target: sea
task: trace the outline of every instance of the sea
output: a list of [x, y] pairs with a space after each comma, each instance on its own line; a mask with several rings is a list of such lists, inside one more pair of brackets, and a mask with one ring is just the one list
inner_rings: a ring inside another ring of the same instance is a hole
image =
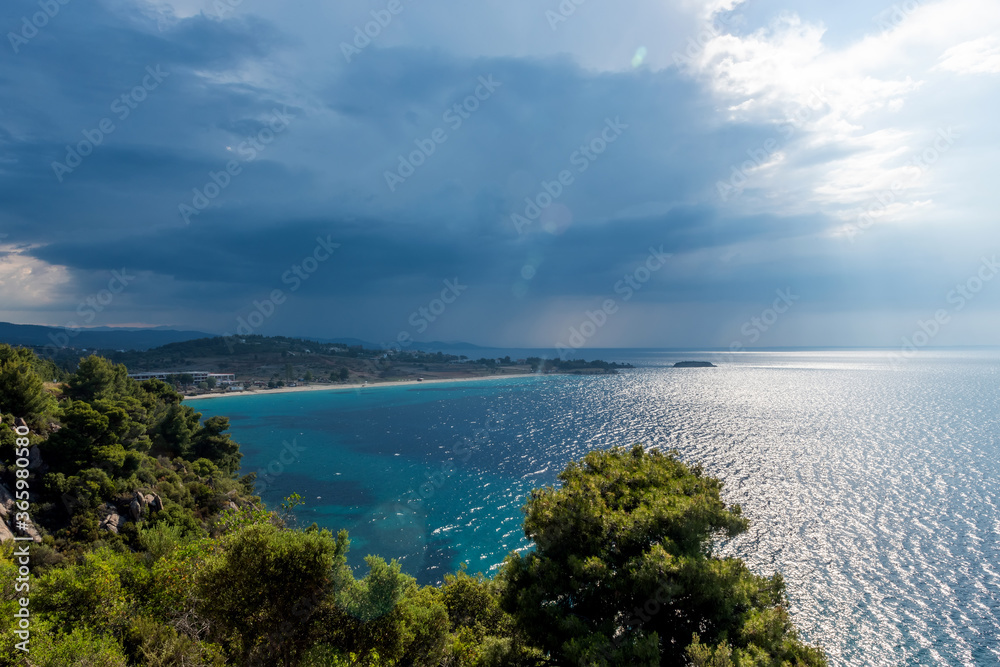
[[[532, 548], [522, 533], [522, 507], [531, 489], [556, 484], [562, 467], [592, 450], [637, 443], [672, 451], [724, 481], [723, 500], [740, 506], [752, 525], [746, 533], [717, 545], [717, 553], [741, 557], [759, 574], [781, 573], [786, 582], [791, 614], [804, 639], [825, 649], [832, 665], [1000, 665], [1000, 350], [923, 350], [905, 357], [880, 350], [740, 352], [629, 350], [587, 351], [587, 357], [630, 362], [636, 367], [609, 376], [546, 375], [340, 390], [229, 397], [189, 402], [205, 416], [226, 415], [244, 454], [243, 472], [257, 472], [261, 497], [273, 507], [295, 492], [305, 500], [295, 511], [296, 522], [350, 532], [351, 562], [363, 576], [366, 554], [395, 559], [422, 583], [434, 583], [466, 562], [470, 571], [494, 574], [508, 552]], [[717, 368], [672, 368], [680, 360], [711, 360]]]

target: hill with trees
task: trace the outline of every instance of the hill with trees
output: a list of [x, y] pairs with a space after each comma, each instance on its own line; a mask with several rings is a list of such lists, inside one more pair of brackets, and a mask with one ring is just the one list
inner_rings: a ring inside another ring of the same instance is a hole
[[138, 383], [128, 378], [125, 367], [92, 355], [70, 375], [26, 350], [0, 344], [0, 664], [25, 667], [282, 665], [287, 667], [420, 665], [424, 666], [579, 665], [824, 666], [822, 653], [801, 643], [789, 619], [781, 577], [755, 576], [741, 561], [712, 554], [718, 539], [747, 529], [738, 506], [726, 506], [720, 498], [721, 482], [669, 455], [635, 446], [593, 453], [566, 468], [557, 487], [536, 490], [526, 501], [524, 530], [536, 547], [525, 554], [511, 554], [494, 580], [459, 569], [437, 586], [420, 586], [394, 562], [369, 555], [363, 574], [348, 567], [349, 536], [312, 526], [295, 527], [290, 511], [302, 500], [294, 495], [279, 507], [265, 508], [254, 492], [254, 475], [240, 475], [240, 452], [225, 418], [202, 419], [168, 384], [154, 380]]
[[[374, 383], [421, 379], [458, 379], [536, 373], [609, 374], [632, 366], [613, 362], [534, 358], [514, 359], [510, 357], [470, 359], [464, 356], [416, 349], [376, 349], [358, 344], [334, 343], [292, 337], [251, 335], [242, 337], [206, 337], [175, 342], [150, 349], [98, 350], [92, 352], [127, 367], [129, 373], [156, 372], [168, 374], [167, 381], [189, 395], [216, 389], [210, 382], [195, 388], [189, 372], [193, 370], [234, 374], [238, 383], [246, 387], [282, 387], [292, 382], [325, 384], [354, 383]], [[37, 348], [36, 352], [65, 373], [73, 373], [80, 358], [79, 352], [71, 348], [54, 349], [50, 346]]]

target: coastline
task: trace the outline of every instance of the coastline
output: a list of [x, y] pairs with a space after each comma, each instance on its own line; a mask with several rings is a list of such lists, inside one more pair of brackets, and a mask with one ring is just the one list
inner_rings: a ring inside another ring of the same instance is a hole
[[[414, 380], [408, 380], [377, 382], [365, 384], [331, 385], [318, 384], [294, 387], [285, 387], [270, 389], [247, 390], [239, 392], [230, 392], [193, 395], [184, 395], [182, 401], [188, 401], [251, 396], [270, 395], [286, 393], [317, 391], [355, 391], [375, 388], [462, 382], [475, 382], [529, 377], [543, 374], [533, 373], [510, 373], [512, 374], [494, 375], [478, 377], [437, 378], [420, 381]], [[557, 375], [562, 373], [547, 373], [544, 375]]]

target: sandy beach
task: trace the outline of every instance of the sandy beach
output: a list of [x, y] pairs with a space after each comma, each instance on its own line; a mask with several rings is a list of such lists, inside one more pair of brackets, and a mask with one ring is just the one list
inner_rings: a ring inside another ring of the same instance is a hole
[[240, 392], [226, 392], [183, 396], [184, 401], [245, 396], [268, 395], [287, 393], [315, 391], [354, 391], [379, 388], [461, 382], [476, 382], [509, 379], [533, 375], [529, 373], [519, 373], [517, 374], [494, 375], [479, 377], [472, 377], [429, 379], [421, 381], [413, 380], [390, 381], [359, 384], [331, 385], [321, 384], [312, 384], [303, 386], [268, 389], [251, 389]]

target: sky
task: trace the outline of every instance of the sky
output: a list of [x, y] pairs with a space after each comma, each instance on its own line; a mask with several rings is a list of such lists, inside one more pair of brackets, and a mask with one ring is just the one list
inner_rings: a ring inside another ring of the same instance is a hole
[[995, 158], [1000, 142], [995, 109], [1000, 101], [1000, 5], [993, 0], [906, 1], [893, 3], [754, 0], [483, 0], [473, 3], [415, 0], [272, 3], [255, 0], [7, 0], [0, 16], [0, 321], [61, 326], [169, 326], [215, 333], [355, 337], [376, 342], [453, 340], [507, 347], [633, 347], [926, 346], [995, 344], [1000, 312]]

